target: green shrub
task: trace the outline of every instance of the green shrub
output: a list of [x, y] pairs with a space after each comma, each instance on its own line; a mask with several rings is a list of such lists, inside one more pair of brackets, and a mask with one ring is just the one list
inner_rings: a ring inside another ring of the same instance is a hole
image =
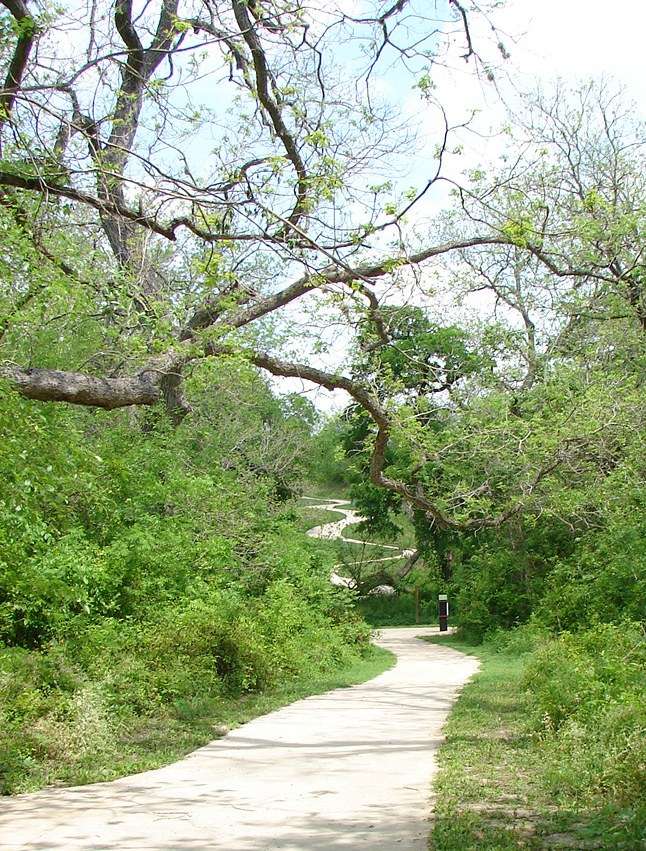
[[548, 725], [556, 729], [570, 716], [584, 717], [611, 703], [621, 700], [624, 695], [636, 693], [643, 688], [643, 679], [646, 666], [646, 645], [642, 628], [637, 624], [627, 622], [619, 626], [612, 624], [599, 625], [594, 629], [576, 634], [565, 633], [547, 640], [536, 652], [525, 671], [525, 684], [531, 693], [536, 709]]
[[540, 624], [534, 620], [513, 629], [506, 629], [498, 628], [485, 634], [485, 641], [488, 647], [497, 652], [517, 656], [533, 652], [539, 648], [549, 637], [548, 631]]
[[272, 582], [261, 596], [249, 597], [240, 590], [212, 591], [202, 599], [187, 599], [148, 615], [145, 621], [102, 619], [99, 623], [78, 619], [76, 633], [37, 649], [9, 648], [0, 649], [0, 769], [4, 792], [44, 783], [57, 764], [79, 764], [95, 755], [139, 719], [167, 716], [220, 696], [267, 690], [296, 677], [315, 677], [357, 660], [368, 649], [369, 629], [351, 614], [343, 619], [327, 615], [296, 586], [283, 578]]
[[546, 640], [530, 657], [524, 673], [524, 684], [530, 695], [535, 725], [544, 737], [546, 746], [555, 752], [558, 769], [551, 780], [555, 790], [565, 790], [583, 797], [595, 793], [623, 805], [639, 801], [646, 784], [646, 699], [644, 693], [644, 673], [646, 669], [646, 645], [643, 630], [638, 624], [626, 622], [620, 625], [606, 624], [574, 635], [566, 633]]
[[458, 565], [449, 588], [449, 593], [460, 634], [468, 640], [478, 643], [495, 628], [511, 629], [526, 621], [530, 615], [538, 581], [530, 579], [532, 572], [527, 569], [527, 552], [515, 552], [504, 540], [489, 540], [485, 538], [482, 542], [470, 541], [471, 552], [467, 553], [463, 563]]
[[646, 525], [642, 493], [626, 503], [616, 517], [612, 516], [607, 527], [600, 532], [583, 540], [572, 558], [557, 562], [550, 575], [544, 595], [536, 609], [535, 616], [553, 630], [576, 630], [591, 626], [599, 620], [617, 622], [627, 619], [640, 620], [646, 611], [646, 551], [644, 544]]
[[[374, 626], [390, 626], [414, 624], [416, 616], [414, 595], [409, 593], [401, 593], [394, 595], [372, 595], [362, 598], [357, 601], [358, 610], [368, 623]], [[422, 599], [420, 603], [420, 623], [437, 623], [437, 601]]]

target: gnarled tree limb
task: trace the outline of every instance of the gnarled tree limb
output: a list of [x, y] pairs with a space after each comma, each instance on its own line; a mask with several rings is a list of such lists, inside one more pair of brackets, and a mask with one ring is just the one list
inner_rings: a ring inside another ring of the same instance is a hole
[[161, 399], [161, 393], [159, 385], [140, 377], [100, 378], [81, 373], [35, 368], [26, 368], [10, 365], [0, 366], [0, 376], [8, 381], [19, 393], [27, 398], [42, 401], [66, 402], [77, 405], [99, 407], [109, 410], [134, 405], [152, 405]]
[[14, 104], [15, 98], [27, 68], [29, 57], [37, 35], [37, 27], [24, 0], [1, 0], [2, 4], [11, 12], [17, 24], [19, 32], [14, 52], [8, 67], [2, 91], [0, 91], [0, 129], [9, 118]]

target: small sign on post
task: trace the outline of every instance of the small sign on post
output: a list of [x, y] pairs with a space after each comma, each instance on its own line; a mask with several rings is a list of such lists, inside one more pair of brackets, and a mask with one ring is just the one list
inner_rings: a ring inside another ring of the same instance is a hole
[[439, 631], [443, 632], [448, 630], [448, 618], [449, 614], [448, 597], [445, 593], [438, 596], [438, 607]]

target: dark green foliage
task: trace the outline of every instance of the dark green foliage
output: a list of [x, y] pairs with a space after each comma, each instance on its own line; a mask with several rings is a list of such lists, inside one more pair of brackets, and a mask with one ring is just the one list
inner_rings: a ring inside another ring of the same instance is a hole
[[371, 347], [376, 340], [373, 329], [365, 331], [358, 339], [359, 348], [371, 353], [358, 358], [355, 369], [358, 375], [379, 375], [395, 385], [399, 391], [418, 397], [441, 392], [467, 376], [492, 366], [488, 358], [477, 352], [465, 330], [456, 326], [445, 326], [431, 321], [422, 308], [409, 306], [383, 306], [381, 310], [381, 315], [393, 345], [386, 347]]
[[545, 592], [536, 611], [537, 619], [556, 630], [566, 629], [573, 630], [603, 621], [619, 622], [625, 618], [637, 620], [643, 619], [646, 612], [646, 550], [643, 543], [646, 538], [646, 518], [643, 502], [636, 493], [623, 495], [621, 509], [614, 512], [602, 534], [592, 534], [583, 538], [572, 556], [556, 563], [547, 583]]
[[541, 642], [529, 659], [525, 669], [524, 684], [529, 691], [534, 722], [545, 738], [546, 743], [559, 757], [551, 781], [555, 787], [567, 787], [573, 792], [582, 794], [589, 790], [624, 805], [639, 802], [646, 787], [646, 699], [644, 690], [646, 666], [646, 634], [638, 624], [626, 622], [620, 625], [606, 624], [572, 635], [566, 633]]
[[358, 601], [357, 606], [363, 618], [370, 624], [377, 627], [384, 626], [412, 625], [417, 622], [427, 624], [437, 622], [437, 603], [435, 599], [421, 599], [419, 609], [419, 621], [416, 621], [416, 613], [415, 598], [412, 593], [402, 593], [394, 595], [374, 595], [362, 598]]
[[[596, 848], [629, 851], [642, 847], [646, 814], [643, 796], [646, 716], [639, 683], [644, 662], [644, 634], [629, 623], [556, 640], [534, 625], [497, 633], [476, 647], [449, 636], [439, 640], [480, 658], [481, 670], [464, 688], [445, 728], [446, 743], [440, 748], [434, 820], [430, 846], [435, 851], [461, 851], [468, 848], [501, 851], [508, 849]], [[557, 729], [551, 720], [554, 711], [563, 718]]]
[[376, 535], [392, 540], [401, 532], [401, 525], [397, 523], [398, 512], [401, 507], [401, 501], [399, 497], [391, 492], [377, 487], [366, 481], [359, 481], [352, 484], [350, 494], [353, 502], [364, 519], [363, 532], [370, 536]]

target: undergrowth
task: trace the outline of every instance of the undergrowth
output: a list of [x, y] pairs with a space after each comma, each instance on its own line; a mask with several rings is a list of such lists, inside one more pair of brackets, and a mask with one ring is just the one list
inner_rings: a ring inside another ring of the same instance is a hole
[[291, 593], [282, 588], [260, 600], [255, 607], [248, 602], [235, 613], [201, 603], [184, 612], [163, 613], [156, 623], [124, 629], [122, 624], [86, 632], [81, 646], [73, 641], [58, 642], [39, 652], [7, 647], [0, 654], [0, 774], [3, 794], [31, 791], [52, 784], [78, 784], [105, 780], [163, 765], [174, 760], [238, 724], [304, 696], [372, 678], [392, 664], [393, 655], [367, 644], [367, 632], [357, 632], [354, 642], [344, 626], [337, 632], [304, 606], [299, 615], [284, 600]]
[[445, 728], [446, 742], [440, 749], [431, 848], [438, 851], [575, 848], [623, 849], [630, 851], [646, 847], [646, 782], [646, 713], [642, 686], [646, 657], [643, 632], [637, 624], [605, 625], [574, 635], [553, 636], [534, 626], [494, 634], [483, 645], [469, 645], [454, 637], [432, 638], [479, 657], [482, 669], [463, 690]]

